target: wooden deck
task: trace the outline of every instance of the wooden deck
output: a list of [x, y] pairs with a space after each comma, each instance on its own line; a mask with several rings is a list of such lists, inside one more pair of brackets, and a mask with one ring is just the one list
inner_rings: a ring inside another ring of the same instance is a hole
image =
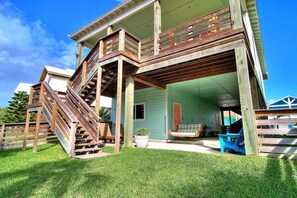
[[[70, 87], [79, 92], [84, 89], [80, 85], [87, 85], [93, 78], [97, 78], [97, 71], [98, 65], [117, 74], [117, 62], [119, 58], [123, 59], [123, 81], [124, 83], [126, 74], [132, 74], [136, 82], [135, 85], [135, 90], [149, 87], [150, 83], [143, 83], [145, 79], [152, 82], [160, 88], [165, 88], [167, 84], [222, 74], [236, 71], [235, 48], [241, 46], [249, 46], [248, 40], [245, 32], [245, 28], [239, 28], [234, 31], [231, 27], [230, 7], [226, 7], [206, 15], [194, 20], [180, 25], [165, 31], [160, 34], [159, 43], [159, 53], [154, 55], [154, 38], [150, 37], [142, 40], [138, 39], [123, 29], [120, 29], [101, 39], [94, 47], [77, 70], [71, 79]], [[117, 82], [115, 77], [108, 85], [108, 90], [102, 91], [101, 95], [112, 97], [116, 94], [117, 88]], [[250, 51], [247, 49], [249, 61], [249, 65], [253, 65]]]

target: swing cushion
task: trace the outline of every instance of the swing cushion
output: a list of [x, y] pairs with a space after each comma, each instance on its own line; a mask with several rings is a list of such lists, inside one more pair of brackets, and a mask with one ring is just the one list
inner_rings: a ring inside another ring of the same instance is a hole
[[179, 124], [178, 129], [177, 131], [171, 131], [170, 134], [171, 136], [180, 137], [199, 137], [199, 134], [202, 132], [205, 125], [203, 124]]

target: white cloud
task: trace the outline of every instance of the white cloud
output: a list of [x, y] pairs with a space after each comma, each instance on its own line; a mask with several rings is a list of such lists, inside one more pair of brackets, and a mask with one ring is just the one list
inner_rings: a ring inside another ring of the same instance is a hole
[[76, 46], [75, 42], [67, 43], [65, 41], [57, 40], [51, 33], [46, 30], [45, 26], [41, 20], [29, 21], [23, 16], [22, 12], [15, 8], [13, 4], [8, 0], [4, 2], [0, 0], [0, 77], [0, 106], [6, 106], [15, 88], [20, 81], [32, 83], [37, 83], [42, 69], [45, 64], [64, 68], [65, 67], [75, 68], [75, 56]]
[[42, 21], [38, 20], [31, 23], [27, 21], [17, 9], [9, 2], [4, 2], [2, 5], [0, 2], [0, 65], [4, 65], [8, 66], [13, 65], [24, 70], [31, 69], [35, 67], [42, 67], [44, 64], [55, 65], [62, 67], [70, 67], [75, 65], [75, 53], [76, 47], [75, 43], [69, 44], [55, 39], [44, 27]]

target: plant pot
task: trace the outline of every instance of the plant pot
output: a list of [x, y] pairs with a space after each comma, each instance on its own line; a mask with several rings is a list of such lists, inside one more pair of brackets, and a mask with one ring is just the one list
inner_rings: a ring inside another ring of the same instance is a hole
[[135, 135], [135, 141], [136, 147], [141, 148], [146, 148], [148, 145], [148, 141], [149, 137], [148, 135], [144, 136], [141, 136]]

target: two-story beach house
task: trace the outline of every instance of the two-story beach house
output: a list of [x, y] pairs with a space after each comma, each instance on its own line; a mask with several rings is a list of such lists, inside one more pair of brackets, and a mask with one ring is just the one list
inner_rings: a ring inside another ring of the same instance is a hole
[[[263, 52], [256, 0], [126, 0], [112, 10], [68, 36], [78, 43], [77, 56], [77, 69], [68, 84], [65, 103], [60, 102], [59, 99], [46, 83], [42, 83], [38, 104], [39, 108], [34, 110], [44, 114], [48, 121], [53, 127], [64, 148], [70, 156], [91, 154], [98, 151], [96, 144], [100, 136], [98, 111], [100, 107], [100, 96], [113, 97], [112, 114], [112, 120], [115, 124], [116, 153], [120, 147], [120, 137], [121, 123], [124, 127], [124, 146], [132, 146], [133, 138], [136, 128], [145, 127], [151, 132], [150, 138], [157, 139], [168, 139], [168, 130], [177, 128], [180, 123], [189, 124], [205, 123], [209, 130], [219, 131], [222, 117], [222, 111], [231, 110], [241, 115], [247, 154], [258, 154], [254, 109], [266, 108], [263, 80], [268, 78]], [[84, 60], [82, 59], [84, 47], [91, 49]], [[89, 106], [95, 101], [96, 107], [94, 112]]]

